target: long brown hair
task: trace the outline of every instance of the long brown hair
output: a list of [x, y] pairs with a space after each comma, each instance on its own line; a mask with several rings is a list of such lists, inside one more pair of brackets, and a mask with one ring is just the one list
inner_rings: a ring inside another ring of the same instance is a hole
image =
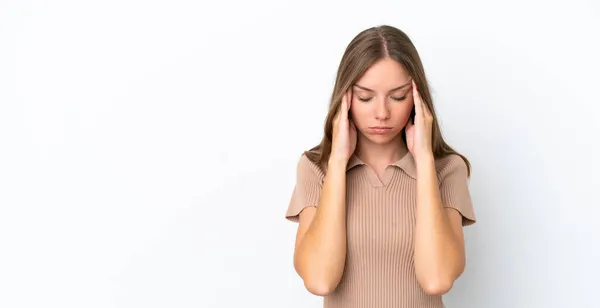
[[[432, 138], [432, 148], [435, 160], [451, 154], [459, 155], [466, 163], [469, 177], [471, 170], [471, 166], [467, 158], [450, 147], [445, 141], [441, 133], [421, 59], [414, 45], [410, 39], [403, 31], [388, 25], [382, 25], [364, 30], [354, 37], [347, 47], [339, 65], [337, 74], [324, 127], [324, 135], [320, 144], [306, 152], [307, 157], [321, 166], [325, 166], [330, 156], [332, 143], [332, 129], [333, 121], [337, 111], [340, 107], [343, 95], [353, 84], [359, 80], [366, 70], [378, 61], [385, 58], [390, 58], [400, 63], [414, 80], [423, 100], [433, 115]], [[403, 139], [406, 143], [404, 131], [402, 133]]]

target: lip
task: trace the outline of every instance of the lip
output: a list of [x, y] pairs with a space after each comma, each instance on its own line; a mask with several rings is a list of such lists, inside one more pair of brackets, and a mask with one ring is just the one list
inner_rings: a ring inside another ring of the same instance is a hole
[[374, 127], [369, 127], [369, 130], [374, 133], [377, 134], [385, 134], [391, 131], [392, 127], [382, 126], [372, 126]]

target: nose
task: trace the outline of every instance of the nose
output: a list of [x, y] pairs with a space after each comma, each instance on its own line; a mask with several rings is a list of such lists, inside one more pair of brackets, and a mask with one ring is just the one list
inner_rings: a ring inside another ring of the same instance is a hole
[[375, 116], [377, 120], [386, 120], [390, 118], [390, 113], [388, 109], [388, 107], [385, 101], [386, 100], [380, 100], [375, 103]]

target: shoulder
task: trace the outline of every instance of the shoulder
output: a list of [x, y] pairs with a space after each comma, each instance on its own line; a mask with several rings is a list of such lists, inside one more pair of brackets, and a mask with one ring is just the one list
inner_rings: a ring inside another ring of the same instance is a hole
[[303, 152], [300, 156], [297, 163], [297, 176], [301, 178], [311, 178], [315, 180], [323, 181], [325, 176], [324, 168], [319, 164], [318, 160], [319, 154], [318, 149], [311, 149]]
[[450, 154], [443, 157], [436, 159], [435, 163], [437, 176], [440, 179], [446, 178], [449, 175], [454, 174], [458, 174], [468, 176], [468, 169], [467, 164], [464, 159], [460, 155], [456, 154]]

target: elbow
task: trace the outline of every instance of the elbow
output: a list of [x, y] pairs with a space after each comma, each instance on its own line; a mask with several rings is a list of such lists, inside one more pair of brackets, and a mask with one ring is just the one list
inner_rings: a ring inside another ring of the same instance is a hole
[[424, 292], [429, 295], [443, 295], [449, 292], [454, 284], [453, 280], [449, 279], [443, 279], [440, 278], [436, 279], [429, 279], [422, 282], [420, 284]]
[[340, 279], [336, 279], [333, 277], [324, 277], [323, 275], [319, 275], [311, 274], [310, 271], [302, 271], [296, 266], [296, 270], [303, 282], [305, 287], [308, 291], [314, 295], [320, 296], [324, 297], [332, 293], [336, 289]]
[[330, 294], [334, 291], [337, 286], [337, 284], [333, 283], [329, 283], [325, 281], [318, 281], [304, 280], [304, 284], [306, 289], [311, 293], [315, 295], [324, 297]]
[[342, 273], [338, 271], [327, 271], [321, 266], [316, 267], [314, 266], [308, 266], [297, 257], [294, 264], [296, 271], [301, 278], [307, 290], [314, 295], [320, 296], [324, 297], [334, 292], [341, 280]]
[[421, 271], [417, 273], [417, 279], [421, 287], [426, 294], [436, 296], [443, 295], [449, 292], [452, 288], [456, 279], [461, 275], [464, 269], [464, 261], [455, 266], [437, 267], [433, 267], [434, 269], [428, 266], [428, 271]]

